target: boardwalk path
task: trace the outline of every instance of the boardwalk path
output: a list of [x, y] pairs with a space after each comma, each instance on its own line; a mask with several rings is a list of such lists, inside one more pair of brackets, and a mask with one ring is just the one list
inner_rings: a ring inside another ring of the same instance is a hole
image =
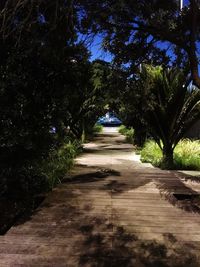
[[144, 267], [148, 266], [155, 267], [179, 267], [200, 266], [200, 213], [198, 205], [193, 200], [176, 200], [184, 199], [188, 194], [191, 198], [200, 191], [200, 186], [197, 182], [184, 179], [178, 172], [163, 171], [153, 168], [147, 164], [141, 164], [134, 155], [131, 145], [124, 143], [124, 138], [115, 132], [103, 133], [96, 138], [94, 143], [90, 143], [85, 146], [85, 152], [77, 160], [77, 164], [71, 174], [72, 178], [54, 190], [32, 216], [24, 222], [20, 222], [9, 230], [5, 236], [0, 237], [0, 267], [15, 266], [74, 267], [78, 266], [119, 267]]

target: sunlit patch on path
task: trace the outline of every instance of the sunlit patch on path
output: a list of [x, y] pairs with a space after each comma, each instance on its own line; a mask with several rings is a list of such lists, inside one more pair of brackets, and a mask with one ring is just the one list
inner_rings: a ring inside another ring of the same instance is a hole
[[12, 227], [5, 235], [0, 237], [0, 267], [12, 266], [74, 267], [78, 266], [97, 267], [141, 267], [150, 266], [179, 267], [200, 266], [200, 205], [199, 200], [200, 188], [198, 180], [192, 179], [174, 171], [163, 171], [148, 164], [142, 164], [134, 153], [132, 145], [125, 143], [124, 137], [118, 134], [116, 128], [106, 128], [103, 133], [98, 135], [93, 142], [85, 145], [85, 152], [77, 158], [76, 165], [69, 176], [64, 179], [64, 183], [55, 189], [53, 191], [31, 217], [18, 222], [16, 226]]

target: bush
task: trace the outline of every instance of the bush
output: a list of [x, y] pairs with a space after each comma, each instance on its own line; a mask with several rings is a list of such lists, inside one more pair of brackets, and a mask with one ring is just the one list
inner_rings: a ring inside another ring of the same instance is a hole
[[73, 142], [69, 141], [69, 142], [63, 145], [59, 148], [56, 150], [51, 151], [49, 157], [42, 162], [38, 167], [38, 170], [39, 168], [41, 174], [47, 178], [48, 184], [48, 188], [46, 189], [51, 189], [56, 185], [61, 182], [61, 180], [65, 175], [71, 168], [73, 165], [75, 156], [80, 152], [80, 143], [76, 141]]
[[151, 140], [147, 140], [149, 141], [145, 142], [144, 146], [141, 151], [141, 161], [143, 162], [147, 162], [153, 164], [155, 166], [160, 166], [162, 158], [162, 152], [160, 148], [156, 142]]
[[96, 123], [93, 128], [93, 132], [96, 133], [101, 133], [103, 130], [103, 126], [100, 124], [98, 124]]
[[38, 169], [37, 167], [37, 163], [31, 162], [33, 163], [27, 163], [22, 166], [18, 165], [12, 168], [3, 168], [0, 173], [0, 178], [1, 182], [0, 186], [0, 196], [5, 196], [9, 198], [10, 199], [25, 199], [30, 198], [30, 199], [39, 193], [43, 192], [41, 191], [46, 191], [48, 181], [46, 176], [41, 173]]
[[[174, 151], [174, 163], [175, 169], [196, 170], [200, 170], [200, 140], [193, 141], [188, 139], [182, 139], [177, 145]], [[158, 145], [157, 145], [155, 141], [150, 140], [145, 143], [145, 144], [142, 150], [141, 151], [141, 161], [143, 162], [147, 162], [151, 163], [155, 166], [159, 166], [160, 168], [162, 161], [162, 152]]]
[[128, 142], [129, 142], [133, 144], [134, 142], [134, 129], [132, 128], [127, 128], [126, 126], [122, 125], [119, 127], [119, 133], [121, 133], [121, 134], [126, 136], [127, 143]]
[[[13, 168], [5, 168], [1, 170], [0, 175], [0, 195], [6, 195], [13, 198], [29, 198], [33, 197], [38, 194], [51, 190], [56, 184], [60, 183], [61, 180], [67, 172], [73, 165], [74, 159], [76, 155], [80, 152], [80, 141], [72, 141], [74, 142], [68, 140], [66, 143], [57, 148], [52, 148], [48, 156], [41, 159], [33, 162], [29, 162], [21, 166], [18, 165]], [[6, 177], [6, 179], [2, 178]]]
[[174, 153], [174, 157], [175, 163], [178, 167], [180, 169], [187, 169], [200, 170], [200, 140], [192, 141], [188, 139], [185, 139], [180, 141], [175, 149]]

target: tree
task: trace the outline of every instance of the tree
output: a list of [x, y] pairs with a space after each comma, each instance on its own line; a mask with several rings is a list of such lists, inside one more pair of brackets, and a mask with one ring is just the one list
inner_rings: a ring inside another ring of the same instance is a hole
[[[149, 61], [169, 63], [172, 59], [167, 53], [168, 48], [160, 48], [159, 42], [169, 42], [173, 47], [177, 62], [182, 63], [181, 59], [186, 57], [189, 61], [193, 81], [200, 89], [200, 79], [198, 71], [198, 51], [200, 32], [200, 0], [189, 0], [189, 4], [185, 5], [181, 11], [178, 0], [163, 1], [157, 0], [147, 0], [143, 1], [135, 0], [99, 1], [81, 0], [71, 1], [57, 0], [51, 1], [39, 0], [35, 1], [15, 0], [2, 0], [0, 7], [0, 31], [4, 39], [14, 32], [16, 35], [16, 24], [18, 27], [18, 42], [20, 39], [21, 32], [28, 31], [32, 28], [39, 15], [41, 22], [46, 17], [51, 26], [50, 31], [55, 32], [55, 25], [60, 25], [60, 29], [65, 28], [66, 32], [72, 36], [75, 28], [84, 33], [98, 33], [96, 32], [104, 33], [104, 48], [110, 50], [115, 55], [118, 62], [128, 62], [134, 65], [143, 62], [149, 63]], [[63, 9], [67, 23], [63, 25]]]
[[93, 63], [93, 81], [95, 86], [98, 91], [98, 95], [100, 96], [99, 103], [103, 108], [101, 113], [110, 110], [115, 112], [119, 115], [119, 111], [121, 102], [121, 98], [125, 89], [127, 81], [127, 75], [128, 75], [126, 70], [114, 64], [110, 63], [100, 60], [95, 60]]
[[145, 111], [143, 116], [149, 128], [150, 132], [154, 139], [162, 150], [163, 154], [163, 159], [162, 164], [164, 168], [173, 168], [173, 152], [175, 147], [179, 141], [184, 135], [188, 128], [189, 128], [199, 119], [200, 109], [200, 90], [195, 87], [196, 86], [189, 87], [190, 81], [184, 72], [176, 69], [163, 69], [160, 67], [155, 68], [148, 66], [143, 68], [143, 72], [141, 73], [141, 77], [138, 81], [142, 87], [144, 96], [146, 100], [145, 103]]
[[[140, 64], [141, 62], [146, 63], [168, 64], [173, 60], [167, 52], [169, 44], [174, 48], [175, 62], [181, 64], [184, 62], [180, 59], [186, 56], [189, 61], [193, 83], [200, 88], [200, 77], [198, 71], [198, 47], [200, 39], [200, 4], [199, 0], [190, 0], [188, 5], [181, 10], [179, 6], [179, 1], [175, 0], [165, 1], [156, 0], [136, 1], [129, 0], [109, 1], [95, 1], [79, 0], [77, 2], [82, 4], [86, 11], [81, 13], [83, 29], [88, 28], [95, 32], [104, 32], [104, 47], [114, 54], [116, 60], [120, 63], [128, 63], [134, 66]], [[162, 49], [160, 42], [168, 42]]]
[[[1, 166], [0, 179], [2, 182], [1, 192], [16, 191], [20, 192], [24, 189], [33, 192], [32, 182], [37, 181], [39, 185], [41, 178], [41, 173], [38, 173], [35, 166], [48, 156], [50, 151], [60, 146], [65, 139], [66, 135], [65, 128], [71, 124], [73, 129], [78, 128], [87, 111], [90, 95], [85, 92], [92, 90], [90, 79], [91, 79], [91, 65], [88, 60], [89, 54], [87, 50], [83, 45], [78, 43], [75, 27], [69, 27], [68, 20], [68, 6], [65, 5], [65, 1], [45, 1], [46, 5], [41, 0], [39, 7], [35, 1], [3, 1], [1, 4], [0, 20], [1, 24], [0, 39], [0, 54], [1, 58], [0, 67], [0, 100], [1, 108], [0, 113], [1, 117], [0, 124], [1, 129], [0, 138], [0, 162]], [[51, 133], [51, 127], [56, 127], [56, 134]], [[4, 19], [5, 12], [9, 13]], [[79, 137], [76, 132], [75, 138]], [[28, 188], [25, 188], [28, 183]], [[74, 24], [76, 24], [75, 17]], [[78, 120], [76, 120], [78, 114]]]
[[137, 80], [136, 76], [132, 76], [134, 77], [129, 78], [127, 82], [126, 87], [123, 91], [121, 95], [120, 110], [120, 115], [123, 122], [127, 127], [132, 127], [134, 130], [134, 137], [133, 135], [134, 142], [137, 146], [142, 147], [145, 141], [148, 134], [148, 131], [146, 122], [143, 115], [146, 109], [146, 101], [145, 96], [143, 93], [145, 86], [143, 83], [141, 86], [141, 79], [140, 82]]

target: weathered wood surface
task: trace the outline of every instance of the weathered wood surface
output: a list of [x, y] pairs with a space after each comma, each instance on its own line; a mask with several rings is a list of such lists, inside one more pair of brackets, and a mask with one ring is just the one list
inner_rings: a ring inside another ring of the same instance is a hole
[[160, 170], [139, 162], [133, 151], [132, 146], [124, 142], [124, 138], [115, 132], [100, 134], [93, 143], [86, 144], [84, 154], [77, 158], [76, 165], [71, 174], [71, 178], [67, 177], [65, 182], [53, 191], [31, 217], [18, 223], [8, 231], [6, 235], [0, 237], [0, 267], [39, 266], [46, 267], [69, 267], [88, 266], [106, 267], [110, 266], [117, 267], [143, 267], [147, 266], [156, 267], [179, 267], [200, 266], [200, 208], [194, 200], [179, 200], [172, 194], [198, 195], [200, 191], [200, 185], [196, 180], [185, 179], [183, 175], [176, 172]]

